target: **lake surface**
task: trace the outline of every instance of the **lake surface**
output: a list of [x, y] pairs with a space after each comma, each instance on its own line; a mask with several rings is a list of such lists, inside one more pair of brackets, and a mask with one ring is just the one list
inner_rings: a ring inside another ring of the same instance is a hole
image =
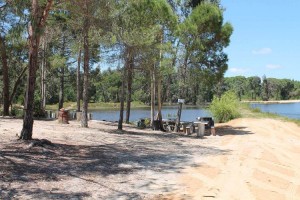
[[268, 104], [262, 104], [254, 103], [256, 104], [251, 104], [251, 107], [255, 108], [259, 108], [262, 112], [266, 112], [273, 113], [284, 116], [289, 118], [296, 119], [300, 119], [300, 103], [286, 103], [278, 104], [280, 103]]
[[[211, 115], [208, 110], [202, 107], [190, 106], [183, 106], [181, 116], [181, 121], [196, 121], [197, 116], [198, 117], [202, 117], [211, 116]], [[119, 110], [93, 110], [95, 111], [91, 111], [93, 120], [119, 121]], [[141, 118], [150, 118], [150, 108], [139, 108], [137, 109], [131, 109], [130, 116], [130, 121], [136, 121], [140, 119]], [[162, 116], [164, 119], [169, 118], [176, 118], [177, 114], [178, 106], [167, 106], [162, 108]], [[125, 120], [125, 116], [126, 112], [124, 112], [124, 118]]]

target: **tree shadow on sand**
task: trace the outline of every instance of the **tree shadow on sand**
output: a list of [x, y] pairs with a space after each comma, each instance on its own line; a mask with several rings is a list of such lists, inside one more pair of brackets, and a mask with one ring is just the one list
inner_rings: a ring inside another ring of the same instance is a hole
[[[3, 199], [9, 199], [23, 195], [35, 199], [39, 198], [54, 199], [82, 199], [91, 197], [90, 192], [64, 192], [60, 190], [54, 191], [48, 191], [40, 189], [34, 189], [26, 187], [27, 184], [41, 181], [46, 182], [58, 182], [62, 179], [78, 178], [97, 185], [101, 188], [105, 188], [110, 191], [110, 198], [124, 198], [126, 199], [143, 197], [139, 192], [128, 192], [107, 186], [103, 182], [110, 176], [117, 176], [126, 177], [132, 174], [149, 170], [155, 173], [167, 173], [171, 171], [179, 174], [186, 166], [193, 166], [193, 155], [204, 156], [226, 154], [230, 152], [213, 147], [205, 147], [197, 144], [182, 143], [181, 139], [185, 137], [177, 134], [171, 134], [143, 133], [132, 131], [121, 131], [124, 136], [122, 141], [110, 144], [103, 142], [98, 145], [73, 145], [56, 143], [52, 145], [47, 145], [43, 147], [34, 147], [28, 148], [29, 143], [19, 141], [15, 141], [4, 145], [4, 148], [0, 150], [0, 197]], [[16, 189], [8, 186], [13, 182], [22, 185]], [[222, 127], [222, 131], [230, 133], [229, 127]], [[111, 131], [107, 134], [119, 134], [121, 132]], [[237, 135], [242, 135], [240, 130], [236, 130]], [[85, 177], [99, 177], [94, 179], [89, 179]], [[194, 140], [191, 138], [185, 138], [187, 139]]]
[[254, 134], [253, 132], [245, 130], [248, 127], [234, 127], [226, 125], [227, 126], [221, 126], [217, 128], [217, 134], [220, 136], [231, 135], [235, 135], [240, 136], [245, 135]]

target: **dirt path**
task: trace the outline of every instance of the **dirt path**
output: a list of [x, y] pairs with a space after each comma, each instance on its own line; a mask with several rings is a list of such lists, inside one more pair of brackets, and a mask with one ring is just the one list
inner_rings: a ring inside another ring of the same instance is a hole
[[[223, 133], [224, 137], [220, 143], [221, 150], [226, 150], [231, 152], [230, 154], [209, 157], [197, 167], [192, 167], [185, 170], [185, 174], [179, 180], [185, 184], [186, 193], [192, 194], [193, 199], [259, 199], [263, 200], [265, 199], [280, 200], [284, 199], [293, 200], [300, 199], [300, 165], [299, 161], [300, 157], [300, 128], [293, 124], [269, 119], [239, 119], [231, 122], [219, 129], [219, 133]], [[182, 190], [177, 192], [177, 197], [182, 196]]]
[[226, 124], [218, 125], [217, 130], [218, 136], [207, 136], [203, 139], [198, 139], [193, 135], [189, 137], [172, 133], [165, 133], [148, 130], [140, 130], [127, 126], [123, 132], [116, 131], [116, 124], [105, 122], [90, 121], [89, 129], [80, 128], [79, 123], [72, 121], [67, 125], [59, 125], [54, 121], [35, 121], [34, 128], [34, 137], [47, 139], [54, 143], [54, 146], [34, 147], [28, 149], [28, 145], [15, 140], [22, 126], [22, 120], [1, 118], [0, 123], [0, 134], [1, 138], [0, 147], [0, 199], [223, 199], [270, 199], [275, 200], [280, 199], [295, 200], [300, 199], [300, 129], [296, 124], [269, 119], [237, 119]]

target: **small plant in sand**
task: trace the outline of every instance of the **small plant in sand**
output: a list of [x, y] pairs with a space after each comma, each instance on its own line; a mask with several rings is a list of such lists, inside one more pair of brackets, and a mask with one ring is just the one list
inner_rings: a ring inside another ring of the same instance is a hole
[[239, 112], [239, 102], [237, 97], [234, 92], [230, 91], [228, 91], [222, 95], [220, 99], [216, 97], [215, 96], [209, 108], [210, 111], [218, 122], [223, 123], [221, 122], [226, 122], [233, 119], [240, 117], [241, 115]]

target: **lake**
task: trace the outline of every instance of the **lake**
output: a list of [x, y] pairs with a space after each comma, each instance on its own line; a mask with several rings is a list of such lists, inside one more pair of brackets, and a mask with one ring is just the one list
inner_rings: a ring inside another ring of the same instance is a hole
[[300, 103], [284, 103], [264, 104], [255, 103], [251, 104], [252, 109], [253, 108], [259, 108], [262, 112], [266, 112], [273, 113], [283, 116], [294, 119], [300, 119]]
[[[196, 121], [197, 116], [198, 117], [202, 117], [211, 116], [211, 115], [208, 110], [202, 107], [192, 106], [183, 106], [182, 111], [181, 117], [181, 121]], [[92, 118], [95, 120], [117, 121], [119, 120], [119, 110], [94, 110], [89, 112], [93, 113], [92, 114]], [[136, 109], [131, 109], [130, 116], [130, 121], [136, 121], [140, 119], [141, 118], [150, 118], [150, 108], [134, 108]], [[162, 116], [164, 119], [167, 118], [176, 118], [177, 114], [178, 106], [164, 106], [162, 110]], [[124, 118], [125, 120], [125, 116], [126, 112], [124, 112]]]

